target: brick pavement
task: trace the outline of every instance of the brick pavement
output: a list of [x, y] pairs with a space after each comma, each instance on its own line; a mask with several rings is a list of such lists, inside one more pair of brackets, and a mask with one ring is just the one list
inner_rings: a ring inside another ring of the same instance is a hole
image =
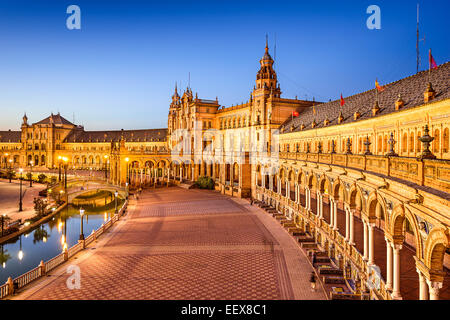
[[209, 299], [326, 299], [322, 291], [311, 292], [309, 278], [312, 269], [292, 238], [277, 222], [260, 209], [249, 205], [247, 201], [228, 197], [212, 191], [187, 190], [176, 187], [144, 191], [135, 206], [129, 205], [129, 214], [108, 233], [91, 247], [75, 256], [69, 263], [79, 265], [81, 272], [81, 288], [69, 290], [65, 284], [69, 274], [65, 273], [68, 263], [52, 271], [48, 277], [34, 283], [17, 295], [16, 299]]

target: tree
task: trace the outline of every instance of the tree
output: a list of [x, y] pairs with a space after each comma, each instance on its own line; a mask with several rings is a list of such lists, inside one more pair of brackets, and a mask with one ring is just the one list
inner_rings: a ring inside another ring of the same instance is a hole
[[11, 179], [14, 179], [16, 174], [15, 171], [14, 171], [10, 168], [8, 168], [8, 170], [6, 174], [6, 178], [10, 180], [11, 183]]
[[34, 201], [34, 208], [38, 216], [45, 216], [45, 209], [47, 205], [45, 201], [42, 199], [38, 198], [34, 198], [33, 203]]

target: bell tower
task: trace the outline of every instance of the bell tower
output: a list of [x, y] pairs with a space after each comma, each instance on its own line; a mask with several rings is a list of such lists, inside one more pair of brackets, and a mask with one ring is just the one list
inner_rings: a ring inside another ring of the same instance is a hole
[[254, 91], [254, 95], [258, 95], [262, 94], [267, 95], [274, 95], [274, 97], [280, 97], [281, 93], [277, 80], [277, 76], [275, 71], [273, 68], [274, 61], [269, 53], [268, 42], [266, 35], [266, 43], [264, 56], [260, 60], [260, 68], [257, 73], [256, 80], [256, 85]]

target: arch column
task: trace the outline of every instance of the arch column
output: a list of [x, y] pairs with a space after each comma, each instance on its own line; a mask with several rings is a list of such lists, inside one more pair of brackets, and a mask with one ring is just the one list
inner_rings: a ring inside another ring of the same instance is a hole
[[298, 187], [298, 183], [296, 182], [294, 182], [295, 198], [295, 203], [298, 203], [299, 193]]
[[349, 207], [349, 225], [350, 229], [349, 234], [349, 244], [351, 245], [355, 245], [354, 238], [354, 212]]
[[443, 283], [442, 282], [438, 282], [432, 281], [427, 280], [427, 284], [428, 284], [430, 300], [439, 300], [439, 290], [443, 287]]
[[428, 287], [427, 280], [424, 274], [418, 269], [416, 269], [417, 272], [419, 276], [419, 299], [422, 300], [428, 300]]
[[333, 229], [336, 231], [338, 231], [337, 216], [337, 204], [334, 198], [333, 198], [331, 203], [333, 208]]
[[319, 218], [323, 219], [323, 215], [322, 214], [323, 212], [323, 208], [322, 195], [320, 191], [318, 191], [316, 192], [317, 198], [317, 214]]
[[269, 175], [269, 188], [272, 192], [273, 190], [273, 175]]
[[368, 254], [369, 262], [367, 262], [371, 265], [375, 264], [374, 263], [374, 230], [375, 224], [371, 223], [370, 223], [367, 224], [368, 228], [368, 237], [369, 235], [368, 241], [369, 241], [368, 245], [369, 255]]
[[386, 245], [386, 260], [387, 258], [386, 265], [386, 290], [392, 290], [393, 280], [393, 257], [392, 244], [389, 239], [385, 237]]
[[393, 252], [393, 291], [392, 295], [394, 299], [402, 299], [400, 292], [400, 250], [402, 249], [402, 245], [398, 244], [392, 244]]
[[309, 210], [311, 209], [311, 203], [310, 205], [311, 199], [310, 191], [309, 187], [305, 187], [306, 203], [306, 209]]
[[349, 227], [350, 221], [350, 216], [349, 209], [346, 205], [344, 210], [345, 212], [345, 240], [348, 241], [349, 241], [349, 233], [350, 225]]
[[368, 227], [367, 222], [363, 220], [363, 259], [367, 261], [368, 259]]

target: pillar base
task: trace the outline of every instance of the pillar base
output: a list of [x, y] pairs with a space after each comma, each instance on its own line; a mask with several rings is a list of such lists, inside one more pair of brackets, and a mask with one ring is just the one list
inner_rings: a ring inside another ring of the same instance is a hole
[[398, 293], [399, 294], [394, 294], [393, 292], [392, 297], [394, 300], [403, 300], [402, 296]]

